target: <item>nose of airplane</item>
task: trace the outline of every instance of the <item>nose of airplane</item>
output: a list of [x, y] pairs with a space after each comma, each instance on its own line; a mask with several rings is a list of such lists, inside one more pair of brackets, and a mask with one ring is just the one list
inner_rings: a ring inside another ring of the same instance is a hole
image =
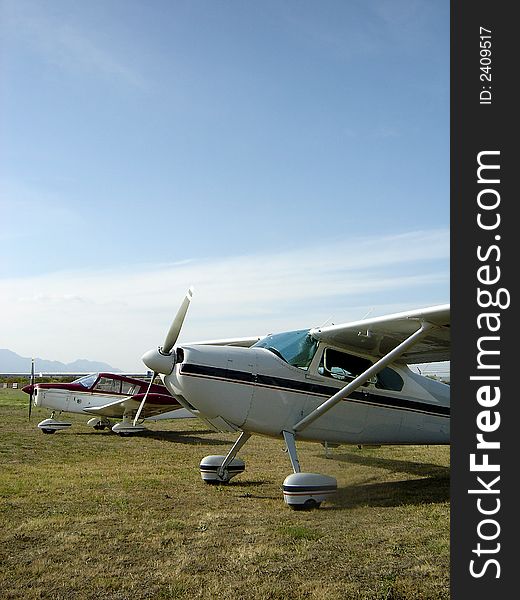
[[35, 388], [35, 386], [34, 384], [30, 384], [25, 386], [22, 388], [22, 391], [29, 395], [33, 393]]
[[156, 373], [167, 375], [171, 373], [175, 364], [175, 360], [176, 358], [175, 353], [170, 353], [166, 354], [159, 348], [151, 349], [142, 356], [142, 360], [147, 367], [149, 369]]

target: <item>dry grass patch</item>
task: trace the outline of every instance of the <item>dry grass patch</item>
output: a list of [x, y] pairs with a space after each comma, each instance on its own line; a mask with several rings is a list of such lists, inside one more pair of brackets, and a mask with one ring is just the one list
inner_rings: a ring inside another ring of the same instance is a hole
[[237, 598], [339, 600], [449, 599], [449, 447], [426, 446], [371, 448], [339, 447], [329, 461], [318, 444], [299, 443], [300, 459], [305, 470], [329, 474], [337, 478], [339, 491], [332, 501], [313, 512], [293, 512], [282, 503], [281, 484], [291, 468], [280, 440], [253, 437], [239, 454], [246, 461], [247, 471], [227, 486], [204, 486], [198, 472], [199, 459], [208, 454], [225, 454], [236, 436], [211, 433], [197, 420], [152, 424], [150, 433], [126, 439], [107, 432], [96, 432], [84, 426], [87, 419], [72, 416], [73, 428], [45, 437], [35, 426], [47, 413], [35, 409], [30, 425], [27, 421], [25, 396], [19, 392], [0, 390], [1, 429], [0, 434], [0, 506], [4, 521], [0, 534], [0, 597], [8, 599], [111, 599], [180, 598], [233, 600]]

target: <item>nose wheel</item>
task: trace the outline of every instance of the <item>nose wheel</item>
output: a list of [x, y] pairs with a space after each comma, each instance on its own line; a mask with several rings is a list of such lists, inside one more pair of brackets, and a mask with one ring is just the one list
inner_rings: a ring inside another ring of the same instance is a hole
[[238, 452], [252, 435], [243, 431], [240, 436], [226, 456], [216, 455], [211, 455], [203, 458], [200, 464], [200, 471], [202, 479], [205, 483], [212, 484], [220, 484], [229, 482], [231, 478], [241, 473], [245, 470], [245, 465], [244, 461], [235, 457]]
[[202, 479], [205, 483], [217, 485], [218, 484], [228, 483], [233, 477], [245, 471], [245, 464], [243, 460], [235, 458], [224, 467], [222, 467], [227, 457], [223, 455], [211, 455], [203, 458], [200, 464], [200, 471]]

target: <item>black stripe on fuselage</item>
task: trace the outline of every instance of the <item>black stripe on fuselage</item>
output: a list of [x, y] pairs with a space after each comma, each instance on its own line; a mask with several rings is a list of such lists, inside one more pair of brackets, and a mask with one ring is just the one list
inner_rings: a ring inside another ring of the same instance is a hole
[[[194, 364], [186, 363], [181, 365], [181, 374], [191, 376], [215, 379], [235, 383], [247, 383], [252, 385], [293, 392], [301, 392], [319, 396], [330, 397], [338, 392], [340, 388], [259, 374], [255, 375], [249, 372], [228, 369]], [[418, 412], [446, 417], [450, 417], [450, 407], [412, 400], [401, 397], [395, 397], [364, 392], [354, 391], [344, 400], [357, 402], [379, 407]]]

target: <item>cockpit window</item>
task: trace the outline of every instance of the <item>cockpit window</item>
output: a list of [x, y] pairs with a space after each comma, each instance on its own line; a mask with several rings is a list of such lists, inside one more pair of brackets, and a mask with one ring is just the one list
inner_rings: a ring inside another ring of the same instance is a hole
[[73, 383], [79, 384], [86, 388], [90, 388], [94, 383], [97, 377], [97, 374], [92, 374], [90, 375], [84, 376], [78, 379], [73, 381]]
[[318, 342], [310, 334], [308, 329], [269, 335], [258, 342], [253, 347], [265, 348], [281, 358], [291, 365], [297, 367], [304, 369], [308, 368], [316, 351]]
[[121, 381], [117, 379], [112, 379], [104, 377], [101, 377], [96, 385], [94, 389], [95, 391], [99, 391], [111, 393], [120, 393], [121, 385]]

